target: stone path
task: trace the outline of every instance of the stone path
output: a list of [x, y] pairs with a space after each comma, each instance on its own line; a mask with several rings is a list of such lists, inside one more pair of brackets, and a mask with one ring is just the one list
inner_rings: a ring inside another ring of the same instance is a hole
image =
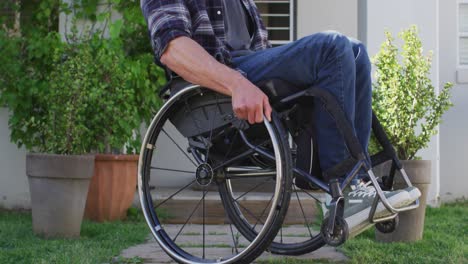
[[[206, 256], [225, 256], [229, 254], [234, 250], [232, 237], [229, 225], [207, 225], [205, 231], [206, 237], [206, 241], [205, 245], [211, 245], [206, 248]], [[151, 236], [146, 243], [129, 248], [125, 250], [121, 253], [121, 257], [126, 258], [140, 258], [144, 260], [144, 263], [150, 264], [175, 263], [159, 246]], [[202, 236], [199, 230], [203, 230], [201, 225], [193, 225], [185, 227], [177, 239], [179, 245], [184, 244], [184, 249], [201, 255], [202, 249]], [[326, 260], [340, 262], [345, 262], [349, 259], [345, 255], [333, 248], [326, 246], [314, 252], [293, 258], [297, 259]], [[305, 240], [304, 230], [304, 226], [289, 226], [282, 229], [283, 238], [283, 242], [297, 242]], [[180, 225], [172, 225], [164, 228], [172, 238], [180, 230]], [[279, 259], [284, 257], [265, 252], [261, 256], [259, 260]], [[248, 242], [241, 238], [238, 243], [239, 247]]]

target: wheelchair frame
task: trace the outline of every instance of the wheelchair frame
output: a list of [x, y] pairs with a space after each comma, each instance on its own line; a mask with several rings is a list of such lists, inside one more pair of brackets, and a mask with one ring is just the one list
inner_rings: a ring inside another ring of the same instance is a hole
[[[313, 184], [325, 192], [331, 195], [332, 199], [330, 205], [328, 221], [324, 221], [321, 232], [326, 243], [335, 246], [342, 244], [346, 241], [348, 234], [337, 242], [326, 238], [336, 235], [337, 221], [342, 224], [344, 208], [343, 190], [348, 186], [362, 168], [366, 171], [377, 193], [368, 216], [368, 220], [371, 224], [389, 221], [396, 218], [398, 213], [414, 209], [419, 206], [419, 198], [413, 204], [400, 208], [394, 208], [385, 197], [384, 190], [391, 190], [396, 170], [399, 170], [407, 186], [411, 187], [412, 185], [387, 136], [383, 128], [374, 113], [372, 117], [372, 129], [378, 141], [383, 148], [381, 152], [371, 157], [371, 165], [367, 160], [363, 150], [345, 114], [332, 94], [318, 87], [311, 87], [282, 98], [272, 106], [275, 109], [288, 108], [292, 105], [297, 105], [299, 99], [305, 97], [313, 97], [318, 98], [335, 121], [338, 129], [342, 135], [351, 157], [325, 173], [331, 180], [327, 182], [294, 166], [292, 172], [296, 177], [300, 177]], [[256, 146], [250, 142], [241, 129], [238, 130], [242, 140], [250, 149], [212, 168], [214, 171], [221, 167], [227, 166], [256, 152], [268, 159], [275, 161], [275, 157], [266, 151]], [[390, 174], [382, 189], [371, 168], [387, 161], [392, 161]], [[376, 218], [375, 213], [380, 200], [390, 215]], [[178, 91], [174, 97], [190, 89], [204, 89], [198, 85], [189, 85]], [[142, 186], [141, 177], [143, 159], [140, 155], [139, 170], [139, 186]], [[237, 171], [237, 177], [242, 177], [242, 171], [231, 167], [230, 173], [235, 176]], [[141, 187], [139, 187], [140, 199], [143, 206], [147, 197], [142, 197]], [[280, 111], [278, 114], [282, 120], [287, 115], [287, 111]], [[235, 124], [240, 128], [247, 124], [240, 120]], [[340, 183], [336, 177], [345, 174], [344, 181]], [[147, 148], [152, 148], [153, 146], [142, 145], [142, 153]], [[153, 123], [157, 122], [159, 114], [155, 116]], [[268, 129], [268, 122], [265, 117], [264, 122]], [[149, 217], [144, 210], [145, 217], [148, 221]], [[264, 171], [265, 175], [272, 172]], [[322, 234], [326, 231], [329, 236]], [[261, 233], [257, 239], [262, 237]], [[165, 245], [159, 241], [161, 246]]]
[[[393, 186], [393, 182], [396, 170], [399, 170], [407, 186], [411, 187], [412, 185], [387, 136], [376, 115], [372, 112], [372, 129], [378, 141], [383, 146], [383, 151], [371, 157], [372, 164], [367, 164], [366, 157], [358, 140], [354, 134], [351, 126], [339, 104], [332, 94], [323, 89], [314, 86], [297, 92], [282, 99], [272, 106], [275, 108], [288, 108], [287, 105], [296, 104], [299, 99], [305, 97], [315, 97], [321, 100], [325, 108], [334, 119], [339, 130], [343, 137], [351, 156], [349, 160], [344, 161], [336, 166], [338, 169], [329, 173], [331, 177], [338, 177], [343, 169], [349, 171], [345, 174], [344, 181], [340, 184], [337, 179], [332, 179], [328, 184], [324, 181], [296, 167], [293, 168], [293, 173], [311, 183], [332, 196], [328, 226], [327, 230], [332, 234], [334, 233], [335, 221], [337, 217], [342, 217], [344, 209], [342, 192], [351, 182], [362, 168], [365, 169], [377, 193], [369, 213], [368, 219], [371, 224], [385, 222], [393, 219], [397, 217], [398, 213], [414, 209], [419, 207], [419, 198], [413, 204], [400, 208], [396, 208], [391, 205], [385, 195], [377, 179], [371, 168], [388, 161], [392, 160], [392, 164], [389, 179], [386, 183], [385, 190], [391, 190]], [[391, 215], [377, 218], [374, 217], [379, 202], [380, 200]], [[243, 136], [244, 142], [254, 150], [260, 153], [261, 150], [255, 149], [253, 145]], [[266, 157], [272, 159], [272, 156], [267, 153], [261, 153]]]
[[[372, 114], [372, 129], [378, 141], [383, 148], [382, 152], [378, 153], [371, 157], [371, 165], [367, 164], [365, 155], [343, 111], [332, 94], [323, 89], [314, 86], [291, 95], [279, 101], [274, 107], [281, 107], [293, 103], [302, 97], [306, 96], [319, 98], [323, 103], [325, 108], [335, 120], [338, 128], [342, 135], [352, 157], [356, 161], [351, 170], [347, 173], [343, 182], [339, 187], [340, 191], [337, 190], [338, 184], [336, 181], [331, 182], [329, 188], [325, 182], [297, 168], [294, 168], [294, 173], [314, 184], [324, 191], [332, 195], [332, 203], [337, 203], [342, 196], [340, 192], [345, 189], [354, 178], [361, 168], [365, 168], [378, 194], [374, 200], [369, 216], [370, 223], [377, 223], [387, 221], [395, 218], [398, 213], [414, 209], [419, 206], [419, 198], [412, 205], [399, 208], [395, 208], [389, 203], [371, 168], [388, 161], [392, 160], [392, 165], [390, 173], [390, 179], [386, 184], [386, 190], [392, 189], [396, 169], [399, 170], [408, 188], [412, 186], [407, 174], [397, 156], [384, 130], [374, 112]], [[385, 217], [373, 218], [379, 201], [381, 201], [385, 207], [392, 215]], [[332, 205], [333, 210], [332, 214], [336, 215], [336, 205]], [[333, 231], [332, 217], [330, 217], [330, 227]]]

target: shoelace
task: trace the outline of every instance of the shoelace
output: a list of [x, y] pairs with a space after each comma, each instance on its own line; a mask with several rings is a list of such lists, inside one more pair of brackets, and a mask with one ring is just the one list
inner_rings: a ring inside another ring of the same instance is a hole
[[348, 193], [350, 194], [347, 195], [354, 197], [360, 197], [362, 196], [363, 198], [367, 196], [370, 197], [374, 197], [376, 193], [376, 191], [374, 187], [372, 186], [368, 186], [372, 183], [370, 182], [367, 183], [362, 185], [358, 187], [354, 190]]

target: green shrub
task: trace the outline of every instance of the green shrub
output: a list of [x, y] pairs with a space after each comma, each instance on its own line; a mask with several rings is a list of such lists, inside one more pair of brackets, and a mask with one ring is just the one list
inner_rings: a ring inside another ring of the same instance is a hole
[[[0, 28], [0, 54], [2, 61], [0, 68], [0, 103], [7, 106], [11, 113], [9, 121], [11, 133], [11, 140], [20, 146], [25, 146], [28, 151], [65, 154], [138, 152], [140, 142], [140, 124], [148, 123], [161, 104], [157, 94], [159, 89], [165, 82], [163, 71], [153, 63], [152, 53], [141, 13], [138, 7], [138, 1], [125, 1], [125, 5], [119, 1], [111, 1], [112, 8], [128, 7], [121, 20], [110, 21], [111, 8], [97, 13], [97, 1], [75, 1], [70, 5], [58, 0], [45, 0], [29, 7], [31, 24], [22, 24], [20, 34], [12, 35], [8, 29]], [[73, 25], [69, 25], [73, 29], [64, 42], [59, 32], [53, 30], [59, 12], [76, 15], [73, 24], [79, 19], [88, 19], [95, 23], [102, 23], [110, 33], [110, 39], [103, 38], [102, 31], [87, 29], [79, 33]], [[21, 10], [27, 8], [21, 5], [15, 8]], [[144, 40], [148, 44], [140, 46]]]
[[[432, 53], [424, 55], [421, 41], [418, 36], [418, 31], [415, 25], [399, 34], [404, 43], [401, 51], [396, 47], [393, 36], [387, 30], [386, 39], [377, 55], [373, 59], [376, 69], [376, 80], [374, 84], [373, 99], [373, 108], [378, 118], [386, 130], [391, 142], [396, 149], [399, 158], [404, 160], [415, 159], [417, 151], [428, 146], [432, 135], [437, 134], [437, 127], [440, 123], [442, 115], [452, 106], [450, 99], [450, 91], [453, 85], [449, 83], [445, 84], [439, 95], [437, 95], [429, 77], [432, 60]], [[371, 143], [370, 152], [374, 153], [377, 147]]]

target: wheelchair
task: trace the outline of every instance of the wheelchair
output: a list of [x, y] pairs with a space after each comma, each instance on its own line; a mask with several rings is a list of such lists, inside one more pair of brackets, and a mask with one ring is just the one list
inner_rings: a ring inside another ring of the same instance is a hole
[[[305, 89], [295, 88], [282, 80], [270, 80], [257, 84], [268, 96], [273, 107], [272, 120], [252, 125], [235, 117], [229, 97], [176, 78], [160, 94], [166, 101], [149, 126], [142, 145], [138, 170], [138, 189], [142, 210], [149, 227], [156, 241], [169, 256], [179, 263], [250, 263], [266, 250], [274, 254], [287, 255], [299, 255], [314, 251], [325, 245], [337, 246], [343, 244], [349, 237], [351, 230], [343, 216], [344, 208], [343, 190], [347, 188], [361, 169], [366, 171], [377, 193], [368, 217], [369, 225], [375, 224], [381, 232], [393, 232], [398, 222], [398, 213], [419, 207], [419, 200], [402, 208], [393, 208], [385, 196], [384, 190], [391, 190], [396, 171], [399, 171], [407, 185], [411, 186], [409, 179], [377, 118], [373, 113], [372, 129], [383, 150], [372, 156], [369, 163], [345, 115], [332, 95], [316, 86]], [[349, 151], [350, 158], [325, 173], [331, 181], [325, 182], [317, 171], [317, 161], [313, 144], [313, 135], [301, 127], [309, 118], [300, 118], [308, 112], [312, 97], [319, 98], [328, 112], [332, 115]], [[392, 165], [388, 175], [379, 181], [373, 173], [371, 168], [390, 160]], [[386, 208], [388, 215], [377, 217], [375, 212], [378, 205]], [[304, 154], [315, 157], [309, 164], [300, 164]], [[344, 182], [333, 176], [344, 174]], [[293, 91], [286, 94], [282, 91]]]

